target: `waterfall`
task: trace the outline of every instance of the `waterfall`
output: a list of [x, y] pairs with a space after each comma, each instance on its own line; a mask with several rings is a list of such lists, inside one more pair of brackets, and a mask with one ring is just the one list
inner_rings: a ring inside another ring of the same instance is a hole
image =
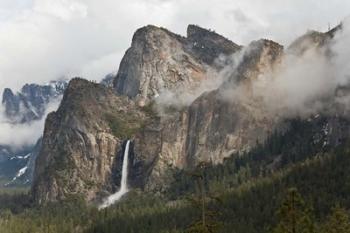
[[106, 208], [107, 207], [113, 204], [119, 200], [122, 196], [128, 192], [127, 182], [128, 170], [128, 158], [129, 152], [130, 140], [128, 140], [124, 151], [124, 155], [122, 167], [122, 172], [121, 185], [119, 191], [109, 196], [103, 203], [99, 208], [100, 209]]

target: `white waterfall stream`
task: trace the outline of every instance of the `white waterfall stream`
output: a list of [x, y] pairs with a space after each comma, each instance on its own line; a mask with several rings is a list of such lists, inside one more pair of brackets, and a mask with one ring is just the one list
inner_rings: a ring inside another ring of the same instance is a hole
[[107, 207], [113, 204], [119, 200], [122, 196], [128, 192], [127, 180], [128, 172], [128, 159], [130, 143], [130, 140], [128, 140], [124, 151], [124, 155], [122, 167], [122, 172], [121, 185], [119, 191], [111, 195], [100, 205], [99, 209], [102, 209]]

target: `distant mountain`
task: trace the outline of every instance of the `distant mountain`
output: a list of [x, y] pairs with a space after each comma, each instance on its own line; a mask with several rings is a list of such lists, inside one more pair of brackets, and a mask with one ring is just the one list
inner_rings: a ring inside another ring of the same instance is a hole
[[57, 99], [61, 97], [64, 91], [67, 86], [67, 81], [58, 81], [51, 81], [48, 85], [28, 84], [24, 85], [20, 91], [15, 94], [11, 89], [7, 88], [3, 91], [2, 104], [4, 108], [4, 112], [6, 117], [9, 122], [14, 124], [23, 123], [27, 123], [32, 121], [41, 119], [44, 115], [47, 107], [50, 102]]
[[[45, 85], [31, 84], [26, 84], [16, 93], [8, 88], [4, 89], [2, 99], [2, 104], [3, 116], [1, 120], [3, 123], [8, 124], [16, 128], [24, 127], [41, 120], [45, 117], [52, 103], [56, 104], [60, 101], [65, 90], [68, 84], [68, 80], [60, 80], [56, 81], [52, 81]], [[29, 185], [32, 180], [32, 176], [34, 168], [36, 155], [40, 149], [41, 139], [38, 139], [37, 143], [33, 145], [17, 146], [5, 144], [0, 144], [0, 187], [4, 185], [8, 186], [19, 185]], [[17, 132], [13, 132], [15, 136]]]
[[102, 79], [100, 83], [101, 84], [107, 87], [108, 87], [112, 88], [113, 86], [113, 81], [116, 74], [112, 73], [111, 73], [107, 75], [106, 74], [105, 78]]
[[7, 182], [2, 184], [7, 187], [16, 186], [29, 186], [33, 180], [33, 176], [35, 167], [35, 162], [38, 154], [41, 148], [42, 139], [40, 138], [34, 146], [30, 147], [26, 150], [19, 151], [17, 155], [8, 157], [7, 161], [0, 163], [0, 168], [6, 167], [5, 174], [0, 174], [8, 177]]

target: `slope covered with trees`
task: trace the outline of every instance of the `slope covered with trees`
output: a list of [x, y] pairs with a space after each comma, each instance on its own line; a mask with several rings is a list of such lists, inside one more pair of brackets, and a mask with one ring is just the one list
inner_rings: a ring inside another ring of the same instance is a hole
[[[240, 232], [245, 233], [276, 232], [348, 232], [350, 223], [347, 210], [350, 206], [349, 194], [350, 190], [350, 155], [349, 146], [345, 141], [341, 146], [325, 148], [309, 145], [308, 134], [311, 132], [307, 122], [293, 122], [305, 130], [296, 127], [298, 133], [292, 130], [281, 134], [275, 133], [263, 144], [258, 144], [256, 148], [244, 156], [233, 155], [221, 165], [210, 165], [202, 164], [191, 172], [177, 174], [176, 181], [167, 193], [159, 197], [135, 190], [128, 194], [123, 201], [102, 211], [87, 205], [78, 199], [67, 200], [66, 202], [51, 204], [41, 207], [30, 206], [30, 201], [13, 201], [9, 200], [28, 200], [22, 195], [1, 195], [0, 202], [1, 216], [0, 225], [3, 232], [157, 232]], [[283, 154], [279, 164], [273, 161], [271, 154]], [[290, 145], [284, 142], [289, 140], [294, 140]], [[17, 205], [9, 205], [5, 203], [17, 203]]]

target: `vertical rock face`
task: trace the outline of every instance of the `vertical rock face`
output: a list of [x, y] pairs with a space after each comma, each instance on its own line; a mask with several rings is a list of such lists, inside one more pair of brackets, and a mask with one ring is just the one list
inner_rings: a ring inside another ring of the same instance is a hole
[[5, 114], [8, 116], [12, 116], [19, 112], [19, 107], [18, 100], [14, 94], [11, 89], [7, 88], [5, 88], [3, 93], [2, 100], [2, 104], [4, 105], [5, 109]]
[[136, 98], [140, 105], [144, 105], [147, 102], [160, 94], [163, 90], [174, 91], [179, 88], [190, 91], [198, 87], [201, 82], [208, 78], [206, 74], [208, 68], [220, 54], [227, 55], [236, 52], [240, 47], [215, 33], [207, 31], [195, 26], [190, 26], [188, 30], [188, 39], [170, 32], [165, 29], [152, 26], [148, 26], [138, 30], [134, 35], [131, 46], [127, 51], [120, 65], [118, 73], [114, 81], [114, 85], [116, 92], [122, 95], [126, 95], [132, 98]]
[[243, 101], [239, 99], [231, 99], [233, 95], [227, 95], [226, 92], [233, 92], [239, 90], [235, 90], [235, 85], [243, 89], [245, 96], [250, 96], [250, 83], [259, 78], [262, 73], [270, 72], [283, 55], [283, 47], [275, 42], [265, 40], [261, 40], [256, 42], [251, 43], [244, 54], [242, 60], [236, 70], [222, 86], [217, 90], [204, 94], [192, 103], [188, 110], [189, 118], [189, 126], [188, 135], [186, 143], [186, 156], [192, 164], [199, 161], [204, 161], [217, 163], [234, 152], [246, 150], [255, 145], [257, 140], [263, 141], [272, 129], [274, 122], [263, 110], [258, 108], [259, 101], [249, 97], [248, 100]]
[[[110, 80], [101, 85], [88, 82], [81, 79], [74, 79], [70, 82], [58, 111], [49, 115], [46, 124], [41, 150], [37, 158], [34, 184], [32, 190], [35, 199], [39, 203], [64, 199], [72, 195], [81, 195], [88, 201], [96, 200], [102, 190], [110, 192], [115, 191], [120, 182], [124, 148], [126, 139], [132, 139], [129, 157], [129, 186], [143, 189], [164, 191], [173, 178], [173, 171], [177, 169], [189, 169], [201, 162], [221, 163], [225, 157], [237, 152], [248, 150], [258, 142], [263, 142], [270, 133], [276, 129], [284, 129], [285, 123], [262, 107], [262, 100], [254, 94], [253, 83], [257, 80], [264, 80], [264, 74], [270, 74], [280, 63], [284, 54], [282, 45], [269, 40], [253, 41], [249, 46], [243, 48], [213, 32], [190, 24], [186, 38], [170, 32], [165, 29], [149, 26], [140, 29], [135, 33], [131, 46], [125, 54], [113, 83], [113, 89], [109, 88]], [[180, 108], [171, 105], [164, 115], [162, 111], [156, 113], [151, 106], [161, 107], [153, 99], [164, 91], [176, 92], [180, 89], [190, 92], [196, 89], [203, 81], [217, 77], [222, 67], [219, 56], [227, 56], [239, 51], [239, 62], [230, 65], [230, 58], [224, 61], [227, 76], [218, 88], [203, 93], [191, 103]], [[335, 145], [344, 139], [348, 133], [347, 122], [335, 117], [315, 124], [315, 139], [330, 145]], [[206, 75], [210, 69], [216, 74], [212, 76]], [[348, 89], [337, 91], [341, 94]], [[295, 44], [298, 48], [303, 46]]]
[[32, 183], [34, 175], [35, 167], [36, 160], [40, 152], [42, 144], [42, 138], [40, 138], [34, 147], [30, 154], [29, 159], [26, 166], [27, 167], [26, 171], [21, 178], [24, 182], [28, 183]]
[[94, 199], [99, 191], [110, 187], [113, 183], [111, 176], [113, 165], [116, 161], [116, 156], [121, 147], [122, 140], [126, 139], [142, 126], [144, 115], [138, 111], [133, 103], [124, 98], [117, 97], [112, 90], [100, 85], [76, 78], [71, 81], [68, 87], [58, 111], [50, 114], [47, 119], [42, 143], [42, 147], [37, 159], [32, 191], [35, 199], [38, 203], [63, 199], [75, 194], [82, 195], [86, 200], [90, 201]]
[[[216, 90], [204, 93], [184, 110], [162, 119], [161, 134], [161, 149], [159, 155], [159, 160], [153, 169], [148, 186], [149, 189], [156, 189], [161, 191], [168, 182], [172, 179], [170, 170], [175, 169], [186, 169], [194, 167], [199, 162], [220, 163], [225, 158], [236, 152], [248, 150], [255, 145], [257, 141], [263, 142], [278, 123], [278, 119], [273, 118], [259, 107], [259, 100], [250, 98], [250, 84], [254, 79], [258, 79], [261, 74], [268, 72], [280, 61], [283, 53], [283, 47], [275, 42], [264, 40], [253, 42], [248, 48], [247, 48], [242, 57], [240, 64], [224, 83]], [[241, 99], [230, 99], [229, 96], [234, 96], [226, 92], [233, 92], [239, 86], [247, 97], [243, 102]]]
[[149, 26], [139, 29], [134, 35], [132, 45], [125, 54], [114, 82], [114, 88], [120, 96], [115, 95], [111, 89], [79, 79], [72, 80], [67, 89], [60, 107], [58, 111], [49, 115], [46, 124], [41, 150], [37, 159], [34, 184], [32, 190], [34, 196], [38, 203], [63, 199], [72, 194], [79, 194], [89, 201], [94, 200], [101, 190], [114, 191], [121, 177], [121, 163], [125, 139], [132, 139], [132, 144], [130, 149], [129, 186], [162, 191], [172, 178], [173, 170], [190, 168], [201, 161], [218, 163], [235, 151], [247, 149], [257, 140], [265, 137], [272, 123], [266, 120], [263, 114], [257, 115], [252, 113], [252, 107], [226, 98], [223, 94], [226, 88], [234, 86], [241, 82], [245, 83], [249, 90], [249, 79], [258, 78], [260, 74], [271, 68], [281, 54], [282, 46], [266, 40], [253, 43], [244, 55], [238, 67], [219, 89], [204, 93], [191, 104], [179, 110], [175, 109], [164, 115], [156, 115], [147, 104], [164, 90], [176, 92], [178, 88], [190, 92], [195, 89], [208, 78], [206, 74], [209, 69], [219, 72], [221, 68], [216, 59], [221, 56], [228, 56], [242, 48], [213, 32], [191, 25], [189, 25], [187, 39], [160, 28]]

